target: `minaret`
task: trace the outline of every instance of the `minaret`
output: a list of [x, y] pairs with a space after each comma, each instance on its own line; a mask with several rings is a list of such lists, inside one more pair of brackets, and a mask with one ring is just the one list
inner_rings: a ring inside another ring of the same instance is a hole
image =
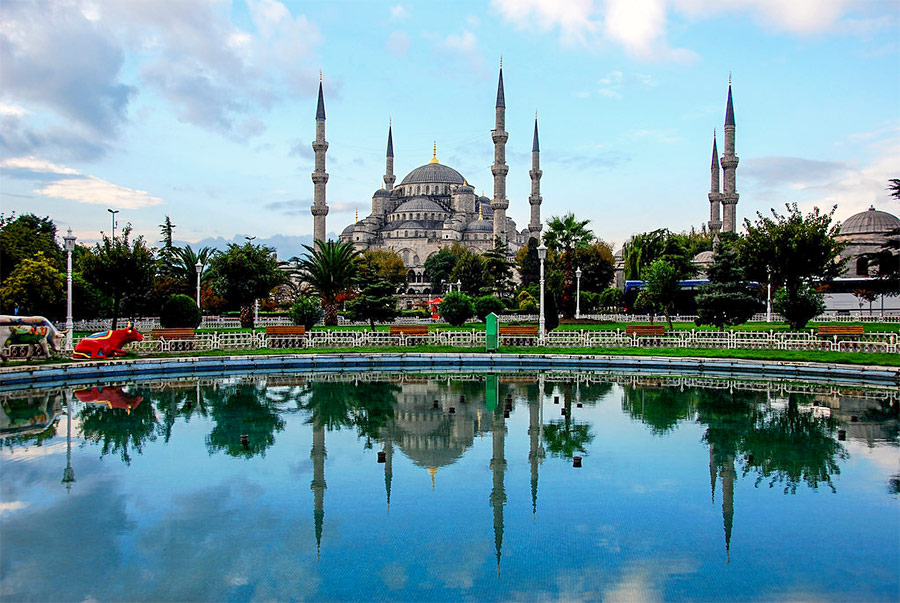
[[710, 190], [708, 197], [710, 204], [710, 219], [708, 223], [708, 228], [710, 233], [718, 233], [722, 227], [722, 223], [720, 217], [720, 205], [722, 200], [722, 196], [720, 190], [720, 183], [719, 172], [720, 170], [715, 132], [714, 133], [711, 166], [711, 181]]
[[392, 462], [393, 448], [392, 441], [388, 433], [384, 439], [385, 464], [384, 475], [387, 506], [390, 510], [390, 504], [392, 480]]
[[325, 111], [321, 71], [318, 93], [318, 101], [316, 117], [316, 139], [312, 145], [315, 155], [315, 170], [311, 176], [314, 183], [314, 197], [311, 212], [314, 218], [314, 241], [320, 241], [324, 243], [326, 239], [326, 222], [325, 218], [328, 212], [328, 208], [326, 204], [326, 184], [328, 180], [328, 175], [325, 170], [325, 155], [329, 146], [325, 138]]
[[501, 241], [506, 242], [506, 210], [509, 204], [506, 195], [506, 176], [508, 172], [508, 167], [505, 161], [505, 146], [508, 139], [508, 134], [505, 130], [505, 102], [502, 71], [502, 58], [501, 60], [496, 103], [495, 128], [492, 132], [492, 138], [494, 145], [494, 162], [491, 168], [494, 179], [494, 194], [491, 204], [493, 211], [493, 234], [495, 238], [500, 237]]
[[736, 170], [739, 160], [735, 153], [735, 124], [732, 97], [731, 79], [729, 75], [729, 82], [725, 122], [725, 148], [721, 161], [724, 177], [722, 200], [724, 218], [723, 232], [736, 232], [736, 206], [739, 196], [736, 190]]
[[396, 178], [394, 174], [394, 154], [392, 138], [392, 125], [389, 120], [389, 130], [386, 155], [386, 169], [384, 177], [385, 189], [388, 191], [392, 191]]
[[327, 455], [325, 444], [325, 426], [318, 421], [313, 426], [313, 439], [311, 455], [313, 462], [313, 478], [311, 485], [314, 495], [314, 524], [317, 553], [317, 557], [320, 553], [320, 549], [324, 519], [324, 493], [326, 487], [324, 464]]
[[500, 574], [500, 565], [504, 527], [504, 506], [506, 502], [506, 495], [504, 481], [506, 467], [505, 450], [505, 436], [506, 428], [504, 418], [504, 407], [498, 404], [493, 412], [492, 429], [492, 448], [493, 454], [489, 464], [493, 474], [493, 486], [490, 496], [490, 501], [493, 511], [493, 524], [495, 540], [495, 551], [497, 563], [497, 573]]
[[529, 173], [531, 180], [531, 194], [529, 198], [531, 217], [529, 225], [530, 234], [534, 237], [539, 239], [542, 227], [540, 215], [540, 210], [542, 199], [540, 192], [540, 181], [542, 174], [540, 167], [540, 156], [537, 115], [535, 114], [534, 134], [533, 138], [532, 159], [532, 168]]
[[726, 562], [730, 564], [730, 542], [732, 533], [734, 512], [734, 482], [737, 476], [734, 466], [734, 459], [733, 455], [728, 455], [725, 462], [720, 470], [720, 476], [722, 479], [722, 490], [723, 500], [722, 505], [723, 525], [725, 536], [726, 558]]

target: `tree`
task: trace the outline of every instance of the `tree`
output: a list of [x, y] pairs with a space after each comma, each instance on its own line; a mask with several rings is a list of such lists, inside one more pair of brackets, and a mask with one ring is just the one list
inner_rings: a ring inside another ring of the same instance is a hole
[[442, 282], [446, 285], [450, 280], [450, 276], [458, 261], [458, 256], [452, 252], [450, 248], [444, 247], [439, 250], [426, 259], [424, 266], [424, 272], [426, 280], [431, 283], [432, 288], [439, 288]]
[[[831, 222], [836, 206], [827, 213], [821, 213], [817, 207], [805, 217], [795, 204], [786, 204], [787, 212], [784, 216], [772, 209], [772, 219], [759, 213], [755, 224], [745, 219], [746, 236], [737, 241], [737, 250], [747, 278], [766, 283], [770, 277], [774, 287], [784, 288], [783, 309], [787, 310], [785, 317], [794, 329], [803, 328], [808, 320], [803, 320], [811, 307], [811, 296], [820, 295], [811, 288], [814, 282], [826, 283], [841, 274], [845, 260], [841, 260], [839, 256], [845, 245], [836, 240], [840, 226]], [[795, 313], [790, 309], [796, 305], [799, 310]]]
[[471, 298], [467, 294], [455, 291], [446, 295], [443, 300], [439, 305], [438, 310], [442, 318], [450, 324], [454, 326], [462, 326], [466, 321], [474, 316], [475, 310], [474, 304]]
[[460, 254], [457, 262], [450, 276], [450, 281], [455, 282], [460, 282], [462, 291], [473, 295], [478, 294], [486, 287], [485, 276], [485, 261], [481, 255], [468, 249], [464, 249]]
[[197, 279], [196, 265], [199, 260], [201, 267], [201, 283], [206, 284], [212, 279], [209, 269], [212, 257], [218, 253], [217, 249], [205, 246], [195, 252], [189, 244], [182, 247], [172, 247], [169, 254], [161, 258], [161, 262], [167, 262], [160, 266], [160, 274], [167, 276], [177, 281], [183, 293], [187, 293], [195, 290]]
[[714, 262], [709, 269], [710, 283], [701, 287], [696, 298], [698, 310], [698, 317], [695, 322], [699, 325], [713, 325], [719, 328], [741, 324], [749, 320], [755, 312], [759, 304], [745, 281], [743, 273], [738, 261], [737, 252], [730, 246], [719, 244], [714, 257]]
[[803, 328], [807, 323], [825, 310], [823, 295], [811, 287], [804, 284], [791, 293], [785, 288], [779, 289], [775, 294], [773, 300], [773, 308], [787, 320], [791, 327], [796, 329]]
[[326, 242], [316, 241], [314, 247], [304, 246], [308, 253], [300, 260], [298, 265], [302, 279], [307, 283], [319, 297], [324, 311], [324, 325], [329, 326], [337, 325], [338, 298], [349, 291], [353, 285], [357, 275], [359, 254], [351, 242], [338, 242], [330, 240]]
[[592, 244], [576, 249], [574, 256], [575, 267], [582, 269], [581, 290], [586, 291], [600, 292], [609, 286], [615, 275], [615, 262], [612, 250], [607, 242], [600, 240], [596, 240]]
[[293, 324], [305, 326], [307, 331], [311, 329], [314, 324], [320, 320], [322, 313], [321, 307], [317, 300], [306, 296], [300, 295], [296, 299], [289, 311], [290, 318]]
[[643, 270], [656, 260], [661, 259], [673, 266], [680, 279], [690, 275], [692, 268], [691, 261], [693, 257], [685, 247], [681, 238], [666, 229], [660, 229], [649, 232], [635, 235], [623, 245], [624, 277], [628, 280], [643, 280]]
[[253, 384], [241, 383], [233, 390], [218, 390], [214, 395], [218, 397], [210, 400], [212, 407], [211, 414], [215, 424], [205, 441], [210, 454], [217, 451], [224, 451], [228, 456], [248, 458], [258, 455], [264, 456], [267, 449], [274, 444], [276, 432], [283, 431], [285, 422], [269, 400]]
[[492, 293], [498, 297], [507, 297], [512, 291], [512, 263], [508, 260], [509, 254], [508, 245], [499, 237], [495, 237], [494, 246], [483, 255], [484, 263], [484, 269], [485, 291]]
[[407, 270], [400, 255], [392, 249], [367, 249], [361, 255], [358, 279], [373, 280], [384, 280], [394, 287], [395, 291], [407, 282]]
[[15, 266], [12, 272], [3, 282], [0, 292], [6, 311], [18, 309], [20, 315], [38, 315], [50, 317], [59, 317], [64, 315], [65, 288], [65, 277], [40, 250], [33, 258], [25, 258]]
[[91, 252], [82, 256], [80, 268], [84, 279], [112, 298], [113, 329], [117, 328], [118, 317], [123, 313], [131, 317], [146, 304], [147, 297], [152, 288], [155, 271], [155, 264], [152, 253], [141, 236], [130, 242], [131, 224], [122, 229], [121, 235], [112, 239], [104, 234], [101, 242], [95, 245]]
[[540, 273], [540, 262], [537, 249], [539, 245], [538, 240], [534, 237], [530, 237], [527, 246], [523, 247], [517, 252], [515, 260], [519, 273], [522, 285], [526, 287], [530, 285], [539, 283]]
[[0, 215], [0, 281], [4, 280], [13, 273], [18, 264], [26, 258], [32, 258], [41, 251], [48, 262], [60, 271], [64, 268], [62, 251], [56, 242], [56, 228], [49, 217], [40, 218], [33, 214], [24, 214], [17, 217], [13, 216], [8, 219]]
[[355, 321], [369, 321], [371, 330], [375, 332], [375, 322], [392, 322], [399, 314], [397, 307], [396, 285], [384, 278], [378, 278], [377, 280], [360, 283], [360, 287], [356, 296], [347, 303], [347, 308]]
[[641, 295], [644, 296], [645, 301], [657, 307], [661, 308], [665, 316], [669, 329], [673, 330], [670, 313], [679, 290], [679, 276], [674, 267], [664, 260], [660, 259], [650, 264], [644, 271], [644, 283], [645, 287]]
[[189, 296], [182, 294], [177, 294], [170, 297], [162, 306], [160, 312], [160, 323], [163, 328], [196, 328], [201, 323], [202, 319], [201, 312], [194, 299]]
[[505, 307], [502, 301], [496, 297], [488, 295], [477, 298], [474, 301], [475, 315], [479, 320], [483, 322], [488, 314], [493, 313], [498, 315], [503, 311]]
[[594, 236], [591, 230], [586, 227], [590, 220], [577, 220], [572, 212], [561, 217], [553, 216], [547, 223], [548, 227], [543, 236], [544, 243], [549, 250], [558, 254], [559, 262], [557, 268], [563, 272], [563, 279], [560, 299], [561, 307], [565, 315], [573, 315], [575, 307], [574, 295], [576, 286], [575, 279], [574, 253], [576, 249], [587, 247], [593, 242]]
[[251, 306], [256, 299], [266, 297], [272, 289], [286, 281], [286, 275], [280, 268], [273, 249], [265, 246], [252, 244], [248, 241], [243, 245], [230, 244], [225, 252], [217, 254], [210, 260], [211, 282], [213, 290], [230, 302], [239, 305], [241, 309], [241, 326], [247, 328], [255, 326]]

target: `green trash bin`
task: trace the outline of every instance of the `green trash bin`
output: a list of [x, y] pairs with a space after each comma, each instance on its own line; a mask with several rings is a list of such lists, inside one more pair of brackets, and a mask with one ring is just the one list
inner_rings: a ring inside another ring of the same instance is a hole
[[486, 317], [486, 351], [491, 352], [497, 351], [499, 344], [499, 321], [498, 316], [494, 313], [489, 313]]

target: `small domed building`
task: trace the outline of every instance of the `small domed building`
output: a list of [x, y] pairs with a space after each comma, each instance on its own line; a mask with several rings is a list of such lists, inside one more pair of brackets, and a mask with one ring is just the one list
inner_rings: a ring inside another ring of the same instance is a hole
[[887, 212], [876, 210], [873, 205], [867, 210], [853, 215], [843, 222], [837, 240], [848, 243], [841, 256], [848, 259], [843, 276], [859, 277], [876, 276], [879, 271], [878, 266], [870, 266], [865, 255], [882, 251], [889, 238], [888, 233], [900, 228], [900, 218]]

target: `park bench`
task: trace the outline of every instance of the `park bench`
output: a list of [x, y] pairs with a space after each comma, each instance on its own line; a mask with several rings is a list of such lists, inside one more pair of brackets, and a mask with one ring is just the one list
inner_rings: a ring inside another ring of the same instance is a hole
[[535, 343], [535, 339], [523, 339], [526, 338], [536, 338], [538, 334], [538, 325], [502, 325], [498, 328], [501, 341], [501, 345], [513, 345], [520, 343], [527, 345]]
[[626, 335], [663, 335], [666, 333], [666, 329], [665, 325], [626, 325]]
[[861, 325], [823, 325], [817, 327], [817, 335], [821, 337], [858, 337], [864, 335], [864, 327]]
[[195, 330], [188, 328], [159, 328], [151, 330], [151, 337], [157, 340], [168, 341], [170, 351], [185, 351], [194, 349]]
[[304, 325], [271, 325], [266, 327], [265, 333], [269, 341], [269, 347], [274, 348], [298, 347], [294, 344], [297, 338], [304, 338], [306, 334], [306, 329]]
[[395, 337], [405, 336], [409, 342], [411, 337], [412, 338], [423, 343], [425, 338], [428, 336], [428, 325], [394, 325], [389, 327], [389, 332], [391, 336], [397, 336]]

